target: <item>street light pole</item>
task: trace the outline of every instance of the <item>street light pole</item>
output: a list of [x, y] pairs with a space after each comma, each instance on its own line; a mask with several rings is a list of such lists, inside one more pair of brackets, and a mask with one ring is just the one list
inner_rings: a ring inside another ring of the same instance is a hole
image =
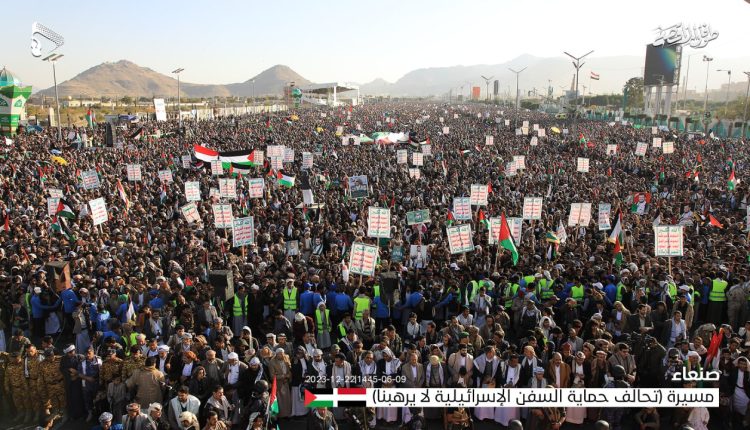
[[177, 75], [177, 79], [178, 83], [177, 87], [178, 109], [178, 121], [180, 129], [182, 127], [181, 108], [180, 86], [180, 73], [185, 70], [183, 69], [185, 68], [179, 68], [173, 71], [172, 72], [172, 73]]
[[486, 77], [482, 75], [481, 77], [485, 80], [486, 84], [486, 101], [489, 102], [489, 84], [494, 77], [495, 76], [487, 77]]
[[731, 70], [725, 69], [719, 69], [716, 71], [722, 72], [726, 71], [728, 74], [728, 85], [726, 94], [725, 111], [725, 118], [729, 119], [728, 118], [728, 114], [729, 98], [730, 94], [731, 78]]
[[576, 70], [575, 83], [575, 107], [576, 109], [573, 118], [573, 133], [577, 132], [578, 101], [579, 97], [578, 85], [579, 81], [579, 69], [586, 63], [582, 63], [579, 61], [594, 52], [593, 50], [579, 57], [576, 57], [567, 52], [563, 52], [573, 59], [573, 64]]
[[253, 106], [255, 106], [255, 79], [252, 79], [252, 90]]
[[55, 93], [56, 108], [57, 124], [57, 129], [58, 141], [61, 142], [62, 141], [61, 128], [61, 121], [59, 100], [57, 84], [56, 77], [56, 62], [65, 55], [63, 54], [51, 54], [43, 59], [43, 61], [47, 61], [51, 63], [53, 68], [53, 77]]
[[524, 67], [524, 68], [518, 71], [515, 70], [511, 68], [507, 69], [516, 74], [516, 97], [515, 106], [516, 110], [520, 110], [519, 99], [519, 77], [520, 73], [524, 71], [527, 67]]
[[707, 87], [709, 75], [710, 62], [714, 59], [705, 55], [704, 54], [702, 62], [706, 62], [707, 71], [706, 76], [704, 94], [704, 102], [703, 111], [705, 123], [704, 132], [707, 131], [708, 123], [709, 123], [707, 113], [707, 102], [708, 96]]
[[748, 77], [748, 84], [746, 92], [746, 96], [744, 110], [743, 119], [742, 134], [741, 138], [744, 139], [745, 137], [747, 119], [748, 111], [748, 98], [750, 95], [750, 72], [744, 71], [746, 72], [742, 72]]

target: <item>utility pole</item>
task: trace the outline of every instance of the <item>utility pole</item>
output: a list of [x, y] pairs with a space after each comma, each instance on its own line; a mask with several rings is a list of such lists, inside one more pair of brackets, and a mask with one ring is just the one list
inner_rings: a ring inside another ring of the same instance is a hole
[[716, 71], [722, 72], [726, 71], [728, 74], [728, 84], [726, 93], [725, 112], [725, 118], [728, 119], [728, 110], [730, 93], [731, 79], [731, 70], [725, 69], [719, 69]]
[[746, 96], [744, 110], [743, 119], [742, 134], [741, 138], [743, 139], [745, 138], [747, 119], [748, 121], [748, 98], [750, 95], [750, 72], [744, 71], [746, 72], [742, 72], [748, 77], [748, 84], [746, 92]]
[[594, 52], [593, 50], [579, 57], [576, 57], [567, 52], [563, 52], [573, 59], [573, 64], [576, 71], [575, 80], [575, 112], [573, 118], [573, 133], [575, 134], [577, 131], [578, 102], [579, 94], [578, 90], [579, 74], [580, 68], [586, 63], [581, 63], [580, 61], [587, 56]]
[[178, 121], [180, 129], [182, 126], [181, 109], [180, 88], [180, 73], [185, 70], [183, 69], [185, 68], [179, 68], [173, 71], [172, 72], [172, 73], [177, 75], [177, 79], [178, 83], [177, 88], [177, 92], [178, 112]]
[[528, 67], [524, 67], [524, 68], [518, 71], [515, 70], [511, 68], [507, 69], [516, 74], [516, 95], [515, 108], [516, 110], [520, 110], [519, 97], [520, 93], [519, 92], [519, 77], [520, 73], [524, 71]]
[[704, 127], [704, 131], [706, 133], [709, 122], [709, 117], [707, 111], [707, 104], [708, 94], [707, 87], [709, 75], [710, 62], [714, 59], [705, 55], [704, 55], [702, 61], [706, 62], [706, 66], [707, 68], [705, 85], [704, 94], [704, 101], [703, 112], [705, 124]]
[[481, 77], [485, 80], [486, 84], [486, 100], [488, 103], [490, 99], [489, 86], [489, 85], [494, 76], [488, 77], [486, 77], [482, 75]]

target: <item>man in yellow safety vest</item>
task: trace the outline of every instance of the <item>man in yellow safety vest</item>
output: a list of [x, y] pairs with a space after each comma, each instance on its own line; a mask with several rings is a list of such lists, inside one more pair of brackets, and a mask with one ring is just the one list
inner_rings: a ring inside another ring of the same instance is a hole
[[289, 321], [293, 321], [298, 307], [298, 289], [294, 285], [294, 279], [287, 279], [285, 287], [282, 292], [284, 315]]

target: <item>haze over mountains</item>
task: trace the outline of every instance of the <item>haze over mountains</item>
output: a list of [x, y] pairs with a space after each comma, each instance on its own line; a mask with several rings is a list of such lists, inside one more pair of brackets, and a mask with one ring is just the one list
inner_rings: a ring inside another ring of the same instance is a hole
[[[519, 76], [519, 87], [523, 97], [536, 90], [539, 95], [546, 94], [549, 87], [553, 88], [556, 96], [571, 88], [574, 69], [568, 57], [541, 58], [530, 55], [523, 55], [507, 62], [496, 64], [426, 68], [413, 70], [392, 83], [379, 78], [361, 85], [361, 94], [416, 97], [454, 95], [469, 95], [471, 86], [480, 86], [481, 98], [485, 98], [487, 86], [482, 76], [492, 77], [491, 81], [499, 80], [499, 93], [501, 97], [515, 97], [516, 75], [508, 69], [520, 70], [527, 67]], [[174, 97], [177, 91], [177, 82], [175, 78], [135, 64], [126, 60], [97, 65], [58, 85], [60, 97], [138, 96], [151, 97]], [[284, 86], [293, 81], [299, 87], [312, 83], [286, 65], [276, 65], [241, 83], [223, 84], [193, 83], [181, 82], [181, 94], [185, 97], [239, 96], [244, 97], [282, 94]], [[630, 78], [643, 75], [644, 57], [640, 56], [588, 57], [579, 74], [579, 88], [581, 92], [600, 94], [621, 92], [624, 83]], [[692, 58], [693, 68], [688, 84], [688, 89], [702, 92], [705, 81], [705, 71], [699, 66], [699, 59]], [[721, 66], [738, 71], [750, 63], [748, 58], [725, 59]], [[712, 76], [708, 88], [719, 86], [721, 76]], [[49, 88], [38, 93], [45, 96], [54, 96], [54, 88]], [[590, 80], [591, 71], [600, 74], [600, 80]], [[489, 92], [493, 92], [493, 82], [489, 83]]]

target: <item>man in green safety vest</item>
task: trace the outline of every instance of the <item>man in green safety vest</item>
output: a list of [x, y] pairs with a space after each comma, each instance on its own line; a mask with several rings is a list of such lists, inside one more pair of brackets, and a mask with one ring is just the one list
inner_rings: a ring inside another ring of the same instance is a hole
[[365, 309], [370, 310], [372, 300], [365, 293], [364, 289], [360, 289], [359, 294], [354, 300], [354, 319], [359, 321], [362, 317], [362, 314]]
[[480, 281], [472, 280], [463, 287], [459, 289], [459, 294], [458, 301], [460, 306], [469, 306], [469, 305], [478, 292], [480, 287]]
[[283, 307], [284, 312], [284, 316], [290, 321], [294, 321], [295, 314], [298, 308], [298, 290], [296, 286], [294, 286], [294, 279], [287, 279], [285, 287], [282, 291]]
[[317, 334], [316, 339], [318, 348], [325, 349], [329, 348], [332, 344], [331, 337], [331, 331], [332, 329], [330, 315], [330, 310], [326, 308], [325, 302], [320, 302], [315, 312], [315, 322], [317, 330]]
[[518, 279], [518, 275], [513, 275], [510, 280], [510, 283], [506, 284], [504, 295], [505, 299], [504, 305], [506, 310], [512, 309], [513, 298], [517, 295], [519, 288]]
[[232, 329], [234, 333], [238, 335], [242, 332], [242, 328], [248, 325], [248, 297], [246, 287], [244, 283], [238, 285], [237, 293], [229, 300], [225, 304], [225, 309], [231, 312]]
[[570, 297], [576, 300], [577, 307], [582, 305], [585, 295], [585, 289], [580, 280], [581, 279], [576, 279], [577, 283], [572, 286], [570, 290]]
[[538, 296], [541, 301], [544, 302], [552, 298], [554, 294], [553, 286], [555, 281], [552, 278], [550, 272], [545, 270], [543, 273], [543, 278], [538, 280]]
[[723, 323], [723, 318], [725, 314], [726, 300], [726, 292], [728, 283], [723, 272], [717, 272], [712, 281], [708, 299], [709, 300], [706, 321], [714, 324], [718, 326]]

